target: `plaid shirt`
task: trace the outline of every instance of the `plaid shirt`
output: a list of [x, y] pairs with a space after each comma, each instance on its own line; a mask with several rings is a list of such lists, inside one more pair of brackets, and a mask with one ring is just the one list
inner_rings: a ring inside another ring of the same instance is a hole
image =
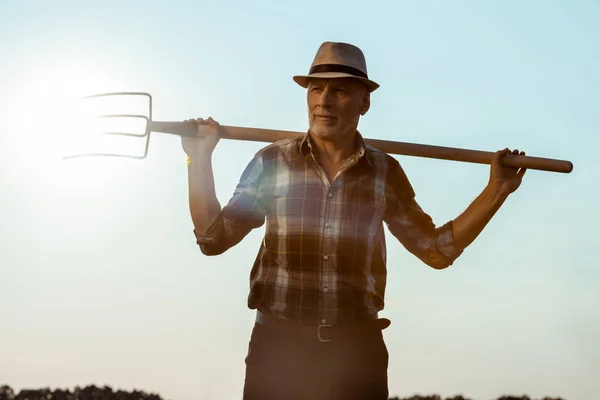
[[204, 236], [195, 235], [202, 252], [207, 255], [218, 255], [240, 242], [252, 229], [260, 227], [266, 222], [266, 230], [251, 271], [248, 306], [281, 318], [316, 324], [335, 324], [362, 318], [383, 309], [386, 284], [386, 247], [383, 222], [406, 249], [425, 263], [435, 268], [443, 268], [452, 264], [462, 251], [453, 244], [452, 221], [438, 228], [417, 203], [414, 191], [398, 161], [387, 154], [365, 144], [361, 135], [356, 133], [356, 151], [345, 163], [331, 184], [313, 156], [309, 134], [273, 143], [259, 151], [245, 169], [230, 201]]

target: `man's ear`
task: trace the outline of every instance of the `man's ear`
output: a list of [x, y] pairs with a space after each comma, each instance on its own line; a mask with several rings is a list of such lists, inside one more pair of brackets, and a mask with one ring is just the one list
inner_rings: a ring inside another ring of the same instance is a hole
[[370, 108], [370, 94], [369, 92], [365, 92], [363, 96], [363, 104], [360, 111], [360, 114], [363, 116], [367, 113]]

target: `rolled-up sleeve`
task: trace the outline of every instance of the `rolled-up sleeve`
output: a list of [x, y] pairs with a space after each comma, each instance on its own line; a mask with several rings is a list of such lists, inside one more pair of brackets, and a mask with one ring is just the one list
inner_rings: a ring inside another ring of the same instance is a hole
[[452, 265], [457, 258], [462, 254], [463, 249], [457, 248], [454, 238], [452, 220], [441, 226], [436, 226], [431, 217], [420, 207], [415, 198], [415, 193], [401, 166], [396, 162], [391, 165], [388, 177], [388, 185], [391, 189], [388, 193], [388, 210], [385, 219], [389, 230], [401, 243], [406, 249], [426, 264], [436, 269], [442, 269]]
[[265, 170], [261, 153], [258, 152], [244, 170], [232, 196], [227, 205], [223, 208], [204, 235], [200, 235], [194, 230], [196, 241], [204, 255], [218, 255], [223, 253], [240, 242], [250, 231], [263, 225], [265, 221], [267, 210], [268, 189], [262, 183]]

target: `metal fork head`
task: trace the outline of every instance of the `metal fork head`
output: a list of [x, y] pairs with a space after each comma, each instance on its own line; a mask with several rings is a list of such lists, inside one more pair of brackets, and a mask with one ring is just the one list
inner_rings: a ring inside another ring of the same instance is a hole
[[150, 124], [152, 120], [152, 96], [146, 92], [108, 92], [90, 95], [83, 98], [84, 101], [102, 98], [125, 96], [141, 96], [147, 98], [147, 114], [124, 113], [122, 114], [114, 113], [100, 114], [95, 116], [97, 119], [106, 121], [111, 120], [115, 120], [119, 118], [128, 118], [133, 120], [144, 121], [145, 125], [143, 132], [137, 133], [133, 133], [115, 130], [109, 130], [94, 132], [98, 134], [138, 138], [145, 138], [144, 153], [140, 155], [100, 152], [92, 152], [63, 156], [62, 159], [68, 159], [86, 157], [117, 157], [135, 159], [142, 159], [147, 158], [151, 131]]

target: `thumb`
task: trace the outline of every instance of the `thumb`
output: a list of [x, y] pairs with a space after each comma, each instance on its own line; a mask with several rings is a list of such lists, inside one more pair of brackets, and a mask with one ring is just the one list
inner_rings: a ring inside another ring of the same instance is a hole
[[507, 148], [501, 150], [497, 150], [492, 159], [492, 164], [499, 166], [501, 165], [501, 160], [505, 155], [509, 153], [509, 149]]

